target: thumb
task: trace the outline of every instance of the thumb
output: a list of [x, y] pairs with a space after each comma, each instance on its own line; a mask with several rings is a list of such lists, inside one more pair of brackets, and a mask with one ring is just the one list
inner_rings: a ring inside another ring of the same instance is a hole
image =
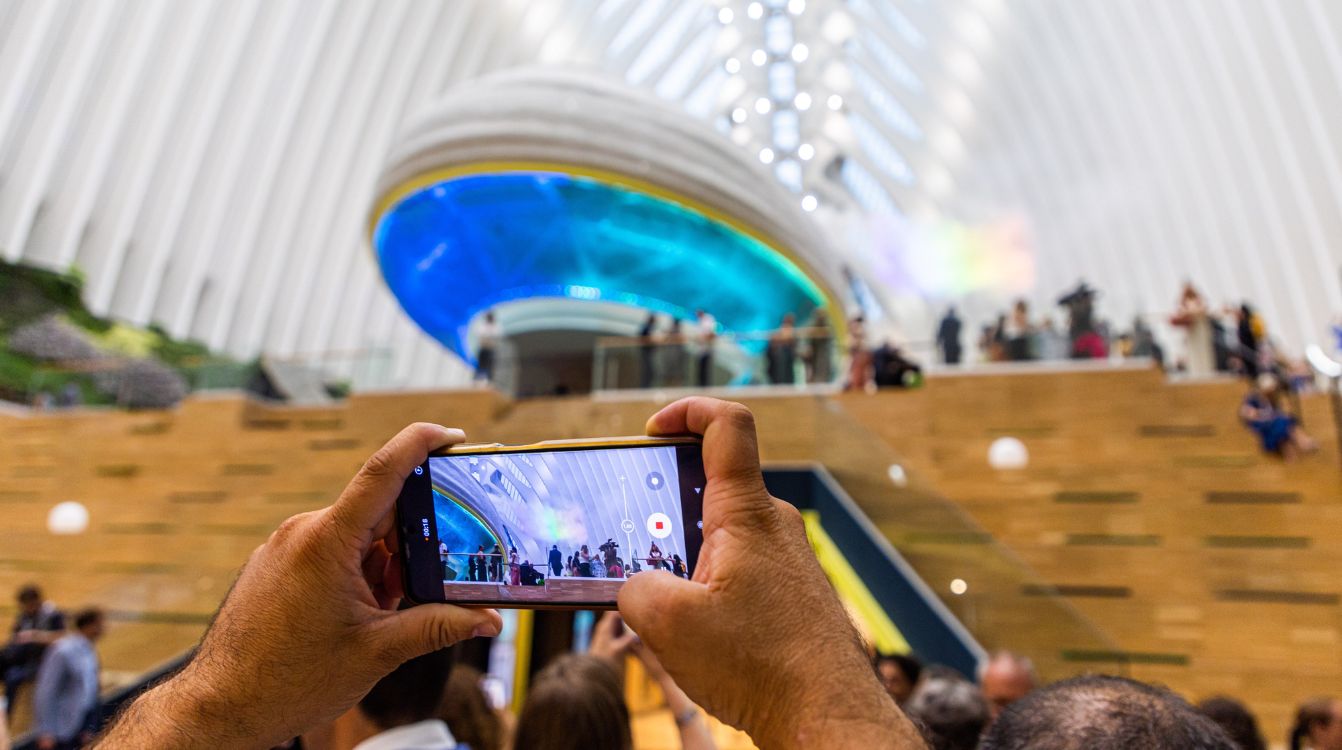
[[492, 609], [470, 609], [447, 604], [427, 604], [395, 612], [384, 623], [385, 637], [393, 650], [402, 655], [404, 661], [450, 646], [460, 641], [479, 636], [494, 637], [501, 631], [502, 621], [498, 612]]
[[707, 610], [707, 589], [704, 584], [688, 581], [663, 570], [642, 572], [632, 577], [621, 587], [618, 596], [618, 608], [624, 620], [643, 642], [648, 643], [655, 651], [664, 648], [677, 632], [695, 632], [692, 628], [685, 630], [699, 614]]

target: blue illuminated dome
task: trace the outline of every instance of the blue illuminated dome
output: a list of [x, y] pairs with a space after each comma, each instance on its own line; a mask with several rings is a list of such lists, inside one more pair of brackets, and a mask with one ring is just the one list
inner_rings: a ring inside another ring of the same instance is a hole
[[406, 192], [378, 217], [372, 240], [383, 275], [400, 304], [421, 328], [467, 360], [466, 332], [473, 316], [498, 304], [523, 299], [557, 297], [625, 303], [688, 319], [699, 307], [714, 315], [723, 331], [756, 331], [774, 329], [787, 312], [802, 320], [828, 302], [824, 293], [782, 250], [739, 223], [659, 189], [634, 187], [623, 180], [565, 174], [559, 170], [539, 169], [457, 175], [419, 185]]

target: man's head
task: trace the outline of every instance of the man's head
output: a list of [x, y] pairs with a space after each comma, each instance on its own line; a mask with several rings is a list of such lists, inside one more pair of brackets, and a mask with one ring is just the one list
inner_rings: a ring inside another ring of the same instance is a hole
[[442, 649], [407, 661], [379, 681], [358, 704], [357, 710], [380, 731], [435, 718], [452, 665], [451, 649]]
[[911, 655], [894, 654], [878, 656], [875, 661], [876, 672], [884, 688], [901, 707], [911, 696], [922, 669], [920, 662]]
[[1298, 708], [1296, 721], [1289, 739], [1291, 750], [1309, 747], [1318, 750], [1342, 750], [1342, 702], [1332, 698], [1318, 697], [1306, 701]]
[[1214, 697], [1203, 701], [1197, 705], [1197, 710], [1217, 724], [1240, 750], [1266, 750], [1266, 744], [1261, 734], [1256, 720], [1252, 713], [1240, 702], [1228, 697]]
[[82, 610], [75, 615], [74, 624], [77, 631], [91, 641], [97, 641], [105, 632], [105, 616], [101, 609], [91, 607]]
[[981, 689], [985, 698], [989, 702], [991, 716], [994, 720], [1010, 704], [1022, 698], [1035, 689], [1037, 682], [1032, 663], [1027, 659], [1005, 651], [1000, 651], [994, 655], [984, 667], [980, 676]]
[[934, 666], [925, 670], [924, 678], [918, 685], [904, 707], [910, 717], [922, 724], [926, 738], [933, 750], [974, 750], [978, 745], [981, 734], [989, 718], [988, 705], [975, 685], [951, 670]]
[[37, 613], [41, 606], [43, 601], [43, 596], [39, 587], [33, 584], [28, 584], [21, 587], [16, 594], [16, 599], [19, 606], [20, 610], [24, 615], [31, 616]]
[[981, 750], [1124, 750], [1143, 747], [1148, 750], [1235, 750], [1234, 746], [1221, 729], [1182, 699], [1168, 690], [1120, 677], [1089, 675], [1068, 679], [1037, 690], [1011, 705], [1001, 713], [983, 739]]

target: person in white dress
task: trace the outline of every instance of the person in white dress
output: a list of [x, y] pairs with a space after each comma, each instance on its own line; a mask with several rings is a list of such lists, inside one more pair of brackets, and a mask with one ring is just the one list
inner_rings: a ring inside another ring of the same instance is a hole
[[1176, 313], [1171, 322], [1185, 329], [1186, 339], [1185, 370], [1191, 378], [1204, 378], [1212, 376], [1215, 372], [1215, 363], [1213, 343], [1213, 333], [1207, 304], [1191, 282], [1186, 282], [1183, 289]]

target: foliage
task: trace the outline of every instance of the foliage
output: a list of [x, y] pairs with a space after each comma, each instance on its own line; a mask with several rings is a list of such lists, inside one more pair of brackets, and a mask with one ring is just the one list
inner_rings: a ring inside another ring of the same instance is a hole
[[[82, 303], [83, 275], [77, 268], [65, 273], [0, 261], [0, 399], [29, 402], [42, 393], [53, 395], [65, 393], [70, 382], [78, 388], [83, 403], [117, 403], [134, 408], [166, 407], [179, 401], [188, 390], [187, 374], [199, 381], [199, 373], [247, 369], [228, 358], [214, 355], [202, 343], [177, 340], [157, 325], [142, 329], [96, 316]], [[87, 372], [91, 363], [105, 360], [109, 366], [105, 371]]]

